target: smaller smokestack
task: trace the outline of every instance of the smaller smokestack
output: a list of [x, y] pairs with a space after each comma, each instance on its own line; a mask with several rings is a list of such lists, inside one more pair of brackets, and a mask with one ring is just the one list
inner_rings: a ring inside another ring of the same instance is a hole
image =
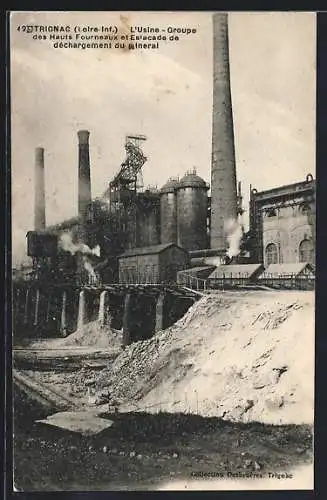
[[81, 130], [77, 132], [78, 138], [78, 147], [79, 151], [78, 160], [78, 212], [79, 216], [84, 217], [86, 212], [87, 208], [91, 202], [91, 189], [90, 168], [89, 145], [89, 137], [90, 133], [86, 130]]
[[46, 224], [45, 215], [45, 192], [44, 169], [44, 148], [38, 146], [35, 150], [35, 197], [34, 218], [34, 222], [35, 230], [38, 231], [44, 229]]

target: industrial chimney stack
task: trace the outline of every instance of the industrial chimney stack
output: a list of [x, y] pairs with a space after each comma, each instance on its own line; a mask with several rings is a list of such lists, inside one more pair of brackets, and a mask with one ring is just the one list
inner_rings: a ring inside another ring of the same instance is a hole
[[81, 130], [77, 132], [78, 136], [78, 145], [79, 149], [78, 168], [78, 212], [79, 216], [84, 217], [86, 213], [87, 208], [91, 202], [91, 189], [90, 168], [89, 145], [89, 137], [90, 133], [86, 130]]
[[34, 223], [36, 232], [45, 228], [45, 192], [44, 169], [44, 148], [38, 147], [35, 150], [35, 196], [34, 219]]
[[224, 230], [224, 225], [228, 219], [237, 219], [237, 198], [236, 175], [233, 121], [230, 82], [229, 49], [228, 40], [228, 13], [215, 13], [213, 17], [213, 113], [212, 148], [211, 193], [211, 248], [225, 250], [227, 245]]

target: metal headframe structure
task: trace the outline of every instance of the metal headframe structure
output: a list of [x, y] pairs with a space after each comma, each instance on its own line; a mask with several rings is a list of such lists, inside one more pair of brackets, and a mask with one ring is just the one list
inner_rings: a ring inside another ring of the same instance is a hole
[[143, 135], [126, 135], [125, 144], [126, 157], [114, 179], [109, 184], [109, 195], [110, 211], [112, 216], [113, 230], [120, 239], [120, 245], [121, 249], [132, 248], [136, 246], [136, 223], [137, 209], [136, 205], [137, 185], [138, 177], [141, 172], [143, 166], [147, 159], [143, 153], [140, 146], [147, 138]]
[[127, 135], [125, 143], [126, 157], [125, 161], [121, 165], [120, 169], [118, 173], [110, 183], [110, 188], [118, 188], [122, 186], [125, 187], [136, 182], [138, 173], [140, 172], [143, 166], [147, 159], [144, 155], [140, 147], [141, 142], [146, 141], [146, 136], [140, 135]]

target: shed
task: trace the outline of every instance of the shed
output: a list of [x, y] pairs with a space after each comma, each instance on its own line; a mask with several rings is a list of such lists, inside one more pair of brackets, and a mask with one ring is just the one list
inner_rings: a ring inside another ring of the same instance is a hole
[[310, 263], [285, 263], [281, 264], [270, 264], [266, 269], [260, 276], [259, 279], [298, 278], [315, 278], [315, 273], [313, 265]]
[[233, 278], [245, 278], [253, 280], [257, 278], [257, 276], [263, 272], [264, 268], [262, 264], [231, 264], [229, 265], [220, 265], [211, 273], [209, 277], [210, 279]]
[[241, 264], [219, 265], [210, 275], [208, 279], [208, 285], [213, 288], [220, 285], [237, 285], [246, 284], [250, 282], [255, 282], [258, 277], [264, 270], [263, 264], [256, 263], [258, 264]]
[[119, 281], [122, 283], [175, 283], [177, 279], [177, 272], [185, 269], [190, 266], [190, 259], [187, 251], [181, 247], [173, 243], [168, 243], [128, 250], [119, 256]]

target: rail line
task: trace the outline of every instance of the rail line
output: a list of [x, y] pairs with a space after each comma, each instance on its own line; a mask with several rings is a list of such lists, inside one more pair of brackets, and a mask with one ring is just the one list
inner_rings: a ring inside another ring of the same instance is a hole
[[37, 381], [31, 376], [13, 369], [13, 382], [23, 391], [29, 396], [43, 406], [60, 411], [79, 409], [84, 405], [75, 398], [72, 398], [57, 392], [56, 390], [52, 389]]

